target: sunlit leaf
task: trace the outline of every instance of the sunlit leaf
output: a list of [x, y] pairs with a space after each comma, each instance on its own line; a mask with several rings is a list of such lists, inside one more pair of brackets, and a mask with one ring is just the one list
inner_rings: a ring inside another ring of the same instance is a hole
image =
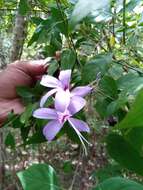
[[77, 23], [78, 22], [88, 15], [90, 13], [93, 11], [99, 10], [104, 8], [109, 4], [109, 0], [99, 0], [101, 1], [95, 0], [79, 0], [76, 5], [72, 14], [71, 22], [73, 23]]

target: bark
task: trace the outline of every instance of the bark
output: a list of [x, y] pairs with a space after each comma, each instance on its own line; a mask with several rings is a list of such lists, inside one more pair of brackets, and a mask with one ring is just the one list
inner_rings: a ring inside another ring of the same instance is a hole
[[21, 57], [24, 44], [25, 39], [27, 35], [27, 28], [28, 26], [26, 17], [21, 15], [18, 10], [17, 12], [15, 21], [15, 25], [13, 31], [14, 37], [13, 35], [13, 40], [11, 52], [10, 61], [12, 62], [16, 60], [19, 60]]
[[1, 69], [5, 68], [7, 64], [6, 60], [6, 56], [4, 51], [3, 48], [3, 40], [0, 36], [0, 69]]

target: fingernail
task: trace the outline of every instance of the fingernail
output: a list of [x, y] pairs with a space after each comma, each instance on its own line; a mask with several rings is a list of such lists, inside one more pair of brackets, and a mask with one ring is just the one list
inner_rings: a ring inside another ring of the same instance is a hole
[[37, 81], [42, 79], [42, 75], [38, 75], [40, 76], [36, 76], [35, 78]]

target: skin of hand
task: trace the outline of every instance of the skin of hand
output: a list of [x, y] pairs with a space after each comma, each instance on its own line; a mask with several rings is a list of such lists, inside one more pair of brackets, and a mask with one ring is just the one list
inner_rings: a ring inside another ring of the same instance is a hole
[[36, 80], [40, 78], [46, 71], [45, 62], [45, 60], [38, 60], [36, 61], [17, 61], [13, 63], [8, 65], [6, 69], [1, 71], [0, 74], [0, 126], [2, 126], [2, 124], [5, 120], [6, 119], [9, 112], [14, 111], [15, 114], [19, 114], [23, 112], [24, 111], [24, 107], [21, 101], [20, 96], [19, 98], [16, 92], [16, 87], [19, 86], [32, 86], [35, 84]]

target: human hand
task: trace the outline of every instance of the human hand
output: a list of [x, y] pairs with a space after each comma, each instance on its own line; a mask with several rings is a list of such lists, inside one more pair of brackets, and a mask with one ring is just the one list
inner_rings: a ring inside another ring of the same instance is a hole
[[46, 70], [45, 65], [46, 60], [38, 60], [36, 61], [17, 61], [13, 63], [8, 65], [8, 67], [4, 70], [0, 72], [0, 125], [6, 119], [8, 114], [10, 111], [14, 111], [15, 114], [19, 114], [23, 112], [24, 111], [24, 107], [21, 101], [16, 92], [16, 87], [19, 86], [30, 86], [34, 84], [39, 77], [40, 76], [44, 74]]

